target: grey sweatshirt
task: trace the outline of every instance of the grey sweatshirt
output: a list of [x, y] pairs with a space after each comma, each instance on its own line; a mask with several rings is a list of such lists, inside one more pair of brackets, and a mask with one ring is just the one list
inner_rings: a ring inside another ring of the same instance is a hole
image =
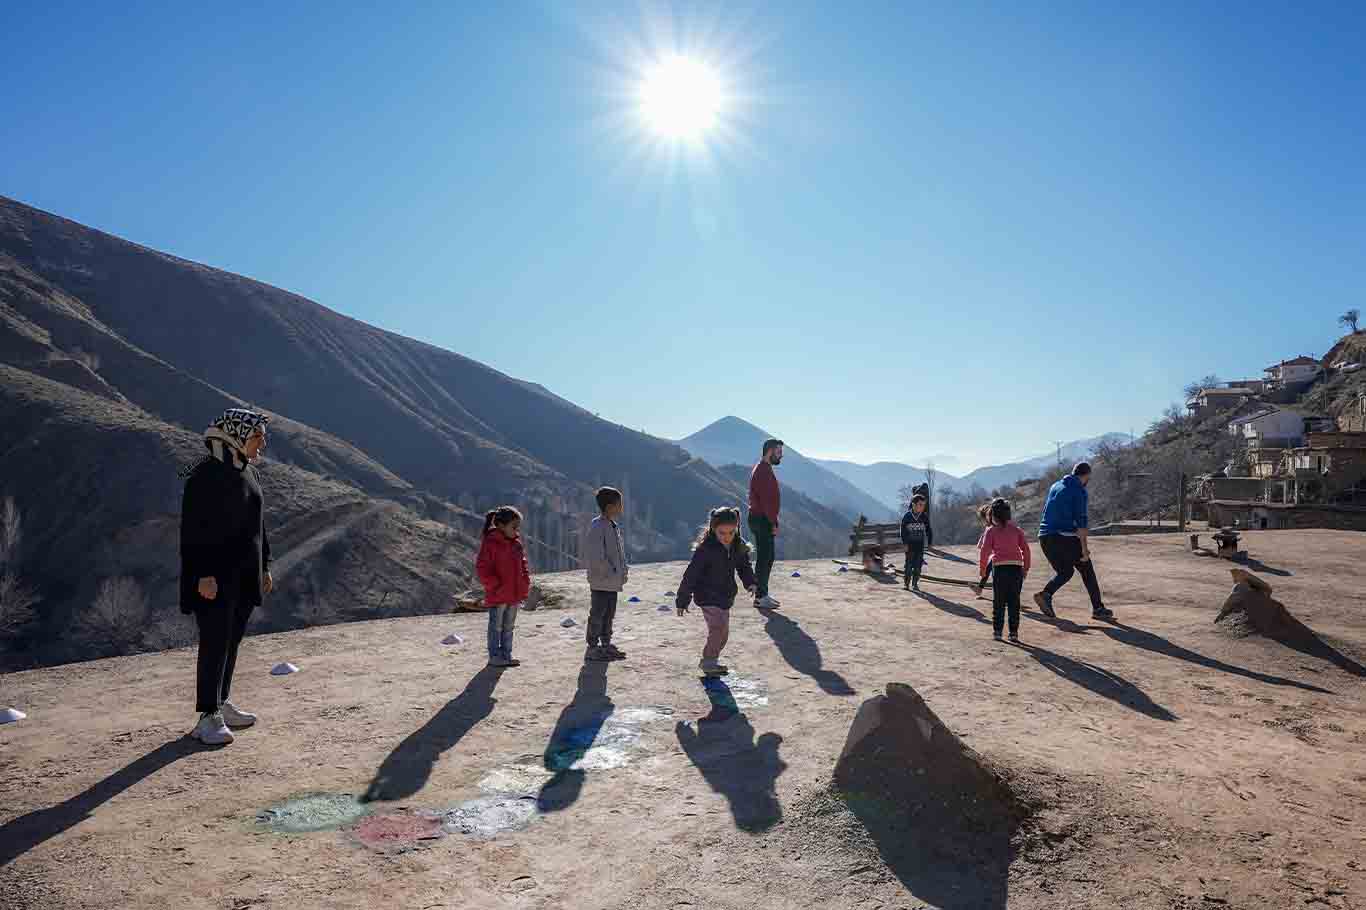
[[593, 519], [582, 551], [589, 584], [591, 590], [620, 592], [625, 588], [629, 573], [623, 538], [618, 524], [604, 516], [600, 515]]

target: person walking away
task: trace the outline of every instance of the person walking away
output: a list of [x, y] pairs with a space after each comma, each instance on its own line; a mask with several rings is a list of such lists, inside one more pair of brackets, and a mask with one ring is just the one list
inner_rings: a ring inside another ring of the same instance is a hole
[[480, 549], [476, 561], [476, 572], [485, 590], [485, 603], [488, 609], [488, 667], [517, 667], [522, 663], [512, 657], [513, 635], [517, 616], [530, 591], [530, 576], [523, 543], [520, 537], [521, 513], [513, 506], [503, 506], [487, 512]]
[[677, 590], [676, 607], [679, 616], [683, 616], [693, 601], [699, 606], [707, 626], [707, 636], [699, 666], [705, 676], [725, 676], [730, 670], [718, 661], [728, 640], [730, 612], [738, 592], [736, 581], [737, 575], [747, 591], [757, 590], [757, 579], [750, 562], [748, 546], [739, 533], [740, 512], [737, 508], [723, 507], [711, 510], [707, 525], [702, 528], [691, 559]]
[[924, 495], [917, 494], [912, 497], [909, 509], [903, 516], [900, 527], [900, 538], [906, 549], [904, 573], [904, 586], [906, 590], [920, 591], [919, 582], [923, 567], [926, 547], [933, 547], [933, 533], [926, 507], [928, 503]]
[[601, 487], [595, 495], [600, 513], [591, 523], [583, 549], [590, 592], [590, 611], [587, 626], [587, 646], [586, 659], [592, 661], [609, 661], [626, 659], [626, 653], [612, 644], [613, 626], [619, 595], [624, 589], [629, 573], [623, 535], [617, 520], [625, 510], [621, 491], [611, 487]]
[[[1011, 507], [1005, 499], [997, 498], [991, 503], [990, 514], [992, 525], [983, 536], [979, 551], [979, 571], [984, 578], [989, 571], [994, 573], [993, 600], [993, 638], [1000, 641], [1008, 613], [1010, 642], [1019, 642], [1019, 633], [1022, 587], [1031, 565], [1031, 551], [1024, 533], [1011, 519]], [[974, 591], [980, 593], [981, 585], [974, 585]]]
[[1091, 558], [1088, 537], [1088, 486], [1092, 470], [1087, 462], [1079, 462], [1071, 472], [1051, 486], [1045, 502], [1039, 532], [1040, 547], [1055, 573], [1044, 589], [1034, 595], [1034, 601], [1044, 616], [1055, 617], [1052, 598], [1076, 573], [1080, 573], [1091, 602], [1093, 620], [1114, 621], [1114, 613], [1104, 606], [1096, 573]]
[[[991, 502], [987, 502], [980, 505], [977, 510], [977, 515], [983, 527], [977, 546], [980, 553], [987, 531], [991, 528], [992, 524], [990, 516]], [[984, 599], [982, 591], [991, 577], [991, 567], [989, 564], [982, 574], [979, 583], [973, 588], [977, 599]]]
[[180, 604], [182, 613], [194, 614], [199, 636], [197, 664], [196, 709], [201, 715], [190, 736], [208, 745], [225, 745], [235, 740], [230, 728], [245, 728], [254, 725], [258, 717], [236, 707], [229, 698], [239, 648], [253, 610], [275, 586], [270, 570], [271, 551], [264, 523], [263, 493], [254, 463], [266, 445], [267, 416], [247, 409], [228, 409], [205, 430], [204, 443], [209, 453], [185, 473], [180, 532]]
[[780, 487], [773, 468], [781, 463], [784, 453], [784, 444], [782, 440], [770, 438], [764, 442], [760, 461], [754, 467], [751, 473], [749, 488], [749, 513], [748, 522], [757, 550], [755, 569], [755, 607], [759, 609], [776, 609], [781, 603], [770, 595], [769, 584], [775, 558], [775, 538], [779, 531]]

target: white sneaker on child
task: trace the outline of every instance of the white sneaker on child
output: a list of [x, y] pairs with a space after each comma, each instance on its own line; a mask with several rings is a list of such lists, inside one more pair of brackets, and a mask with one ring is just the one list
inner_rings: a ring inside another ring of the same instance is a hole
[[207, 745], [224, 745], [232, 743], [235, 738], [224, 722], [223, 714], [216, 712], [203, 714], [190, 735], [194, 738]]
[[220, 709], [225, 725], [230, 728], [244, 728], [252, 726], [257, 722], [257, 716], [251, 713], [240, 710], [230, 702], [224, 702]]

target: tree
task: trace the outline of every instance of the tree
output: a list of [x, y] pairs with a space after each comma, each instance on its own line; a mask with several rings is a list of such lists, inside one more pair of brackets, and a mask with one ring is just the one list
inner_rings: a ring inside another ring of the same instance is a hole
[[1348, 310], [1338, 318], [1339, 324], [1348, 328], [1352, 334], [1358, 333], [1358, 324], [1360, 317], [1360, 311], [1356, 307]]
[[134, 578], [119, 576], [104, 579], [92, 604], [79, 621], [80, 628], [94, 649], [117, 655], [133, 652], [143, 643], [143, 636], [148, 626], [149, 600], [141, 585]]
[[1199, 379], [1186, 385], [1183, 390], [1186, 400], [1189, 400], [1204, 390], [1217, 387], [1221, 384], [1220, 378], [1214, 374], [1207, 374]]
[[10, 637], [16, 634], [33, 619], [33, 607], [39, 599], [35, 591], [21, 580], [19, 573], [20, 546], [22, 539], [21, 515], [12, 497], [6, 497], [0, 508], [0, 638]]

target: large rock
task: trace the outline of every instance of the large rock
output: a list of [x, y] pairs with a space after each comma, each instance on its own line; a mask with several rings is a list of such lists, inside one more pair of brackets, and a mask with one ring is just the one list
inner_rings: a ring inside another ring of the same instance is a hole
[[1266, 581], [1242, 569], [1236, 568], [1230, 570], [1235, 584], [1216, 617], [1215, 622], [1230, 630], [1243, 634], [1260, 634], [1286, 643], [1305, 644], [1318, 641], [1314, 633], [1292, 615], [1283, 604], [1271, 597], [1272, 588]]

